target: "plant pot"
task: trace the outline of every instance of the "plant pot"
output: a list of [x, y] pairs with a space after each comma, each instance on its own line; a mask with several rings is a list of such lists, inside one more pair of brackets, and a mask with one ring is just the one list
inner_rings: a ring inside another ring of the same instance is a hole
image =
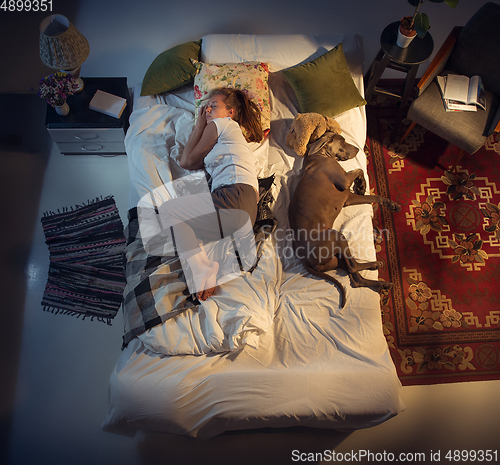
[[66, 116], [69, 112], [70, 110], [69, 106], [66, 101], [64, 104], [59, 106], [55, 106], [55, 112], [62, 116]]
[[410, 28], [412, 17], [408, 16], [403, 18], [400, 23], [398, 31], [397, 45], [402, 48], [406, 48], [417, 35], [416, 29]]

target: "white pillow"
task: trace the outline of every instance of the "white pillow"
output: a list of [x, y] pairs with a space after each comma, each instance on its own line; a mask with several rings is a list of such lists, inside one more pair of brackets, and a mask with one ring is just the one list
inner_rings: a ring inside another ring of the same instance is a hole
[[201, 61], [209, 63], [241, 62], [248, 61], [263, 61], [270, 64], [270, 71], [274, 72], [313, 60], [336, 46], [342, 42], [347, 62], [352, 75], [359, 71], [362, 75], [362, 70], [357, 69], [359, 63], [363, 63], [363, 50], [361, 37], [356, 34], [321, 35], [320, 36], [295, 34], [277, 35], [222, 34], [210, 34], [202, 37], [201, 56]]

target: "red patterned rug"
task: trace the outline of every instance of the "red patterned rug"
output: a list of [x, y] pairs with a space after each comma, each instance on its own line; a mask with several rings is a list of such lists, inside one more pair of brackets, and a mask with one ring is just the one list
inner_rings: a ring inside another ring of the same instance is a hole
[[[381, 307], [385, 334], [399, 377], [404, 385], [500, 379], [500, 135], [492, 135], [477, 154], [464, 156], [454, 173], [449, 172], [459, 150], [418, 125], [402, 144], [390, 142], [389, 134], [395, 121], [396, 107], [394, 102], [381, 97], [372, 97], [367, 106], [368, 136], [365, 149], [372, 192], [389, 197], [402, 205], [402, 212], [393, 214], [375, 205], [374, 226], [378, 258], [386, 264], [379, 277], [393, 282], [393, 289], [381, 294]], [[399, 87], [400, 81], [384, 81], [384, 87]], [[405, 131], [409, 122], [404, 120], [399, 135]]]

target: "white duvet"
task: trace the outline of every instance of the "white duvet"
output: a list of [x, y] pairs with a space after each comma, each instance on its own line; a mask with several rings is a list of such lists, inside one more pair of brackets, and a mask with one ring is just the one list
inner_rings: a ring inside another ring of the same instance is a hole
[[[288, 273], [302, 272], [301, 266], [293, 256], [288, 225], [287, 210], [290, 193], [298, 179], [302, 162], [283, 142], [295, 113], [296, 104], [284, 77], [280, 74], [271, 74], [269, 84], [271, 93], [272, 125], [270, 137], [260, 144], [251, 144], [259, 177], [275, 175], [274, 195], [277, 200], [273, 209], [279, 222], [274, 247], [271, 241], [265, 245], [264, 256], [255, 272], [248, 273], [219, 287], [217, 295], [201, 304], [198, 309], [188, 311], [138, 336], [149, 349], [165, 355], [198, 354], [239, 350], [247, 344], [257, 349], [260, 336], [271, 328], [280, 292], [283, 266]], [[128, 155], [131, 182], [130, 207], [135, 207], [143, 196], [169, 182], [190, 172], [182, 169], [176, 162], [191, 132], [194, 115], [194, 92], [188, 87], [160, 99], [142, 98], [132, 115], [125, 143]], [[374, 260], [371, 221], [371, 207], [367, 205], [347, 208], [337, 220], [337, 225], [347, 234], [356, 234], [357, 238], [351, 238], [351, 245], [359, 259]], [[363, 151], [365, 136], [365, 113], [362, 107], [337, 116], [346, 140], [360, 148], [358, 157], [343, 163], [346, 170], [361, 168], [366, 171], [366, 158]], [[348, 277], [339, 276], [346, 286], [350, 286]], [[336, 295], [338, 290], [328, 283], [327, 288]], [[362, 88], [359, 77], [357, 84]]]
[[[280, 73], [270, 75], [272, 115], [271, 136], [262, 143], [253, 145], [259, 177], [275, 174], [273, 209], [279, 223], [275, 237], [267, 242], [257, 270], [221, 285], [216, 296], [148, 331], [130, 342], [122, 354], [110, 379], [110, 407], [102, 428], [108, 431], [131, 434], [138, 430], [167, 432], [207, 438], [228, 430], [273, 426], [277, 427], [299, 425], [345, 429], [369, 427], [384, 421], [402, 410], [399, 395], [400, 386], [383, 334], [378, 293], [369, 288], [354, 289], [343, 270], [333, 272], [347, 290], [347, 305], [340, 310], [338, 289], [330, 283], [311, 276], [293, 256], [288, 230], [287, 207], [303, 162], [283, 142], [297, 108], [295, 96]], [[126, 140], [130, 169], [130, 206], [134, 207], [146, 192], [184, 173], [175, 162], [192, 129], [194, 102], [191, 89], [185, 87], [163, 99], [137, 98]], [[354, 255], [361, 260], [375, 260], [370, 204], [344, 208], [335, 225], [348, 236]], [[356, 158], [342, 163], [346, 170], [361, 168], [366, 172], [366, 157], [363, 151], [366, 135], [365, 108], [356, 108], [336, 117], [347, 141], [360, 149]], [[344, 51], [356, 83], [362, 93], [362, 52], [359, 35], [344, 36]], [[223, 48], [218, 36], [205, 42], [205, 53]], [[229, 51], [241, 59], [252, 59], [233, 48]], [[365, 271], [364, 276], [377, 280], [377, 271]], [[303, 54], [310, 53], [311, 43], [307, 41]], [[223, 52], [217, 62], [231, 60]], [[254, 40], [238, 36], [235, 42]]]

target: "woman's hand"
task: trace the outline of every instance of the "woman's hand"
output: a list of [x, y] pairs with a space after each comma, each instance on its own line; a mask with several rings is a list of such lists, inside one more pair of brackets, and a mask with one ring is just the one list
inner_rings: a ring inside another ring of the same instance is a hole
[[199, 115], [193, 131], [186, 144], [179, 160], [179, 163], [182, 168], [189, 169], [198, 169], [203, 167], [205, 157], [212, 149], [217, 141], [218, 137], [217, 127], [214, 122], [207, 123], [205, 114], [206, 110], [206, 106], [203, 106], [200, 110]]
[[202, 105], [199, 110], [198, 117], [196, 123], [196, 128], [203, 131], [207, 124], [206, 113], [207, 105]]

